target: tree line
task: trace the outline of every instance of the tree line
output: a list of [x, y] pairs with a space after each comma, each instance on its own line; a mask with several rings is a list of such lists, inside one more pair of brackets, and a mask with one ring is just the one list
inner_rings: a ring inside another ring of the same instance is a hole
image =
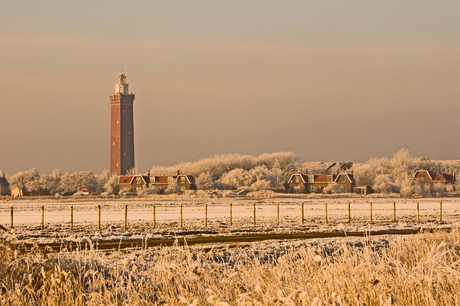
[[[336, 174], [343, 172], [352, 173], [358, 185], [370, 185], [376, 193], [399, 193], [405, 196], [426, 194], [433, 191], [425, 187], [417, 185], [413, 179], [416, 170], [425, 170], [441, 173], [452, 173], [456, 175], [460, 172], [460, 160], [444, 161], [437, 161], [411, 156], [409, 150], [403, 149], [394, 154], [392, 158], [378, 158], [374, 157], [363, 163], [347, 163], [351, 166], [344, 169], [340, 167], [342, 163], [338, 163], [332, 168], [331, 163], [321, 162], [304, 162], [299, 155], [292, 152], [267, 153], [257, 156], [234, 154], [220, 155], [193, 162], [183, 162], [170, 167], [153, 166], [149, 171], [149, 175], [175, 175], [179, 169], [182, 174], [193, 175], [198, 190], [235, 190], [242, 188], [253, 191], [266, 190], [272, 190], [276, 192], [283, 192], [287, 191], [289, 177], [294, 173], [325, 174], [325, 173]], [[11, 188], [17, 187], [30, 194], [59, 194], [74, 193], [86, 187], [95, 193], [115, 193], [118, 189], [118, 178], [106, 171], [97, 176], [89, 171], [84, 171], [72, 173], [62, 173], [58, 170], [54, 170], [51, 174], [40, 175], [38, 169], [35, 168], [17, 173], [8, 178]], [[438, 192], [455, 192], [460, 191], [458, 180], [455, 185], [448, 185], [446, 190], [434, 190]], [[341, 192], [341, 189], [331, 188], [325, 189], [325, 192]], [[130, 173], [137, 173], [134, 168]]]

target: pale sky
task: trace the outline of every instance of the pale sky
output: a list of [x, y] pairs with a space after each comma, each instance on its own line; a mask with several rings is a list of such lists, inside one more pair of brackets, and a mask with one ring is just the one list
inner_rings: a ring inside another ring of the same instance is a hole
[[169, 166], [184, 161], [193, 161], [219, 154], [235, 153], [257, 155], [267, 152], [292, 151], [301, 155], [305, 161], [365, 161], [372, 157], [390, 156], [401, 148], [408, 148], [412, 155], [436, 159], [460, 159], [460, 1], [256, 1], [45, 1], [3, 1], [0, 10], [0, 55], [1, 125], [0, 168], [8, 175], [35, 167], [43, 174], [58, 168], [61, 172], [90, 170], [98, 174], [109, 167], [110, 137], [110, 96], [113, 92], [118, 69], [126, 69], [130, 90], [137, 96], [134, 103], [136, 167], [143, 173], [153, 166]]

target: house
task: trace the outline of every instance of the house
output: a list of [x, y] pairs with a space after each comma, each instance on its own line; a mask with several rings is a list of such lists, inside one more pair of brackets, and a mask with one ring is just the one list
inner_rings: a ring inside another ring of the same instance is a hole
[[196, 190], [196, 186], [194, 177], [191, 175], [182, 175], [180, 174], [175, 177], [179, 186], [181, 192], [185, 191], [186, 190]]
[[169, 186], [173, 179], [173, 177], [167, 176], [151, 176], [150, 179], [150, 186], [156, 187], [162, 191], [166, 190]]
[[306, 174], [292, 174], [288, 181], [289, 187], [289, 192], [294, 193], [308, 193], [308, 186], [307, 184], [309, 180], [309, 176]]
[[5, 175], [3, 172], [2, 177], [0, 177], [0, 194], [1, 196], [5, 196], [9, 194], [9, 184], [6, 178], [5, 179]]
[[147, 175], [134, 175], [130, 176], [120, 176], [119, 179], [119, 190], [125, 192], [136, 192], [140, 190], [142, 190], [148, 187], [149, 187], [150, 179], [151, 178]]
[[196, 190], [196, 186], [194, 176], [190, 175], [184, 175], [179, 173], [178, 171], [178, 175], [174, 176], [150, 176], [150, 186], [154, 186], [162, 191], [166, 190], [173, 182], [176, 182], [178, 186], [180, 191], [182, 192], [186, 190]]
[[417, 185], [426, 186], [430, 187], [432, 193], [436, 187], [441, 187], [445, 191], [448, 184], [452, 184], [455, 182], [455, 178], [454, 174], [436, 173], [425, 170], [417, 170], [415, 173], [413, 178]]
[[293, 193], [322, 193], [324, 189], [330, 185], [335, 183], [341, 186], [344, 193], [353, 193], [356, 183], [353, 177], [353, 173], [341, 173], [336, 175], [330, 174], [292, 174], [288, 181], [289, 187], [289, 191]]
[[74, 195], [83, 196], [89, 196], [91, 192], [89, 188], [87, 187], [83, 187], [83, 188], [79, 190], [79, 191], [74, 194]]

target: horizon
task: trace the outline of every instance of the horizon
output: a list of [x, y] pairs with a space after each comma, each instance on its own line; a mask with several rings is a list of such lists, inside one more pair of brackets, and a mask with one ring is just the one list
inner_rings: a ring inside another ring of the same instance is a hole
[[48, 2], [5, 3], [0, 15], [3, 66], [0, 73], [3, 95], [2, 111], [3, 143], [0, 152], [0, 170], [10, 175], [33, 168], [39, 169], [41, 173], [90, 171], [97, 174], [109, 168], [110, 148], [110, 96], [114, 91], [118, 68], [126, 69], [130, 90], [136, 97], [134, 104], [135, 167], [143, 174], [154, 166], [170, 167], [183, 162], [193, 162], [219, 155], [236, 154], [257, 156], [265, 153], [294, 152], [307, 162], [350, 161], [361, 164], [373, 157], [390, 157], [404, 147], [413, 155], [435, 160], [459, 160], [460, 147], [458, 137], [460, 109], [458, 105], [460, 73], [460, 21], [456, 15], [460, 8], [460, 3], [451, 2], [441, 5], [427, 1], [388, 1], [384, 3], [355, 1], [340, 3], [324, 1], [288, 2], [265, 1], [221, 3], [206, 1], [179, 4], [154, 1], [79, 3]]

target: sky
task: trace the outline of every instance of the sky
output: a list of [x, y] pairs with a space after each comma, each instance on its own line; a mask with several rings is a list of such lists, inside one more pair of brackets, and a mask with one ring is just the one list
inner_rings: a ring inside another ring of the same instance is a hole
[[216, 155], [234, 153], [254, 155], [291, 150], [300, 155], [304, 161], [345, 161], [364, 162], [372, 157], [389, 157], [402, 148], [408, 149], [412, 155], [440, 160], [460, 159], [460, 34], [459, 1], [294, 1], [200, 1], [44, 1], [3, 1], [0, 13], [0, 118], [1, 122], [0, 169], [9, 175], [36, 167], [44, 174], [58, 168], [61, 172], [92, 171], [97, 174], [109, 168], [110, 140], [110, 94], [114, 93], [118, 70], [126, 70], [130, 91], [136, 95], [134, 103], [135, 164], [140, 172], [146, 172], [153, 166], [171, 166], [183, 161], [194, 161]]

